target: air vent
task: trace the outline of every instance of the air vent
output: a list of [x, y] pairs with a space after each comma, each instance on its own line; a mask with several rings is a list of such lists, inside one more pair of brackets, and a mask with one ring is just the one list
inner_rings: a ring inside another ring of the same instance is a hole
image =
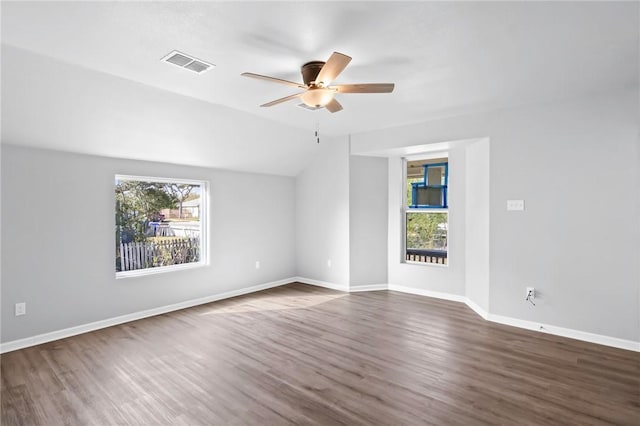
[[162, 58], [162, 61], [166, 62], [191, 71], [200, 74], [216, 66], [178, 51], [174, 51]]
[[304, 109], [312, 111], [316, 111], [325, 108], [323, 107], [315, 107], [309, 106], [303, 103], [301, 103], [297, 105], [297, 106]]

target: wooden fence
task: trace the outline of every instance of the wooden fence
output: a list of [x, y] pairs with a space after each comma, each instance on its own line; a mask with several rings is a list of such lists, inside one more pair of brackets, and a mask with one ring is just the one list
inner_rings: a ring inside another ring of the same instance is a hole
[[183, 238], [179, 239], [169, 239], [165, 240], [141, 242], [121, 243], [119, 249], [119, 253], [116, 253], [116, 259], [119, 260], [120, 271], [127, 271], [179, 264], [190, 263], [199, 261], [200, 251], [200, 243], [199, 238]]

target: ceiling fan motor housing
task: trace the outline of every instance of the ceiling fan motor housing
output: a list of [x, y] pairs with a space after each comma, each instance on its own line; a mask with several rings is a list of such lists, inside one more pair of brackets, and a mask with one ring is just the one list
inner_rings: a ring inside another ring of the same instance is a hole
[[302, 78], [303, 76], [303, 81], [306, 86], [310, 86], [313, 81], [314, 83], [320, 71], [325, 64], [325, 62], [321, 61], [312, 61], [304, 64], [301, 68]]

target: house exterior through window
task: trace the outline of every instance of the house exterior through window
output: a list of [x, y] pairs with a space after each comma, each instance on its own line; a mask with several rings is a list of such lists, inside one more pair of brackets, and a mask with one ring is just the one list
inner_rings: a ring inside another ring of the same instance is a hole
[[404, 182], [405, 191], [404, 214], [404, 262], [412, 263], [448, 265], [448, 213], [449, 169], [447, 156], [438, 158], [418, 160], [405, 160], [405, 168], [406, 172]]
[[116, 277], [121, 277], [168, 271], [205, 264], [206, 217], [207, 182], [201, 181], [115, 175], [115, 265]]

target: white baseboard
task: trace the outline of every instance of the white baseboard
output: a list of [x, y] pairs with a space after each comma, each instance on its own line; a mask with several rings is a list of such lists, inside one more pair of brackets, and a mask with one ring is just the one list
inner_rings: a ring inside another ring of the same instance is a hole
[[324, 281], [317, 280], [304, 277], [295, 277], [295, 281], [306, 284], [317, 286], [340, 291], [349, 292], [349, 286], [347, 285], [332, 283]]
[[376, 291], [387, 290], [389, 285], [385, 284], [371, 284], [373, 285], [368, 285], [350, 286], [349, 288], [349, 292], [357, 292]]
[[488, 320], [494, 322], [526, 329], [578, 340], [623, 349], [640, 352], [640, 342], [628, 340], [572, 329], [565, 328], [552, 325], [543, 324], [536, 322], [493, 314], [489, 314]]
[[415, 288], [411, 287], [401, 286], [393, 284], [388, 284], [388, 290], [389, 290], [418, 295], [459, 302], [464, 303], [466, 302], [466, 296], [451, 294], [447, 293]]
[[430, 297], [463, 303], [486, 320], [498, 323], [521, 328], [618, 348], [640, 352], [640, 342], [633, 341], [540, 323], [488, 313], [478, 305], [464, 296], [390, 284], [382, 284], [355, 286], [350, 288], [346, 285], [332, 283], [301, 277], [294, 277], [280, 280], [200, 298], [98, 321], [0, 344], [0, 353], [4, 353], [108, 327], [136, 320], [225, 299], [297, 282], [347, 292], [353, 292], [389, 290]]
[[487, 320], [489, 319], [489, 313], [473, 301], [467, 298], [465, 298], [464, 303], [484, 319]]
[[486, 320], [498, 323], [516, 327], [555, 335], [612, 347], [640, 352], [640, 342], [628, 340], [572, 329], [509, 317], [489, 313], [474, 302], [466, 297], [457, 295], [389, 284], [387, 289], [408, 293], [464, 303], [471, 309]]
[[304, 277], [296, 277], [297, 281], [304, 284], [312, 285], [335, 290], [347, 292], [357, 292], [374, 291], [387, 290], [389, 285], [385, 284], [378, 284], [366, 285], [350, 286], [346, 285], [327, 282]]
[[34, 336], [3, 343], [0, 344], [0, 353], [4, 353], [32, 346], [77, 335], [136, 320], [208, 303], [215, 301], [234, 297], [267, 289], [291, 283], [298, 279], [293, 277], [285, 279], [221, 293], [214, 295], [141, 311], [107, 319], [93, 322], [60, 330], [45, 333]]

